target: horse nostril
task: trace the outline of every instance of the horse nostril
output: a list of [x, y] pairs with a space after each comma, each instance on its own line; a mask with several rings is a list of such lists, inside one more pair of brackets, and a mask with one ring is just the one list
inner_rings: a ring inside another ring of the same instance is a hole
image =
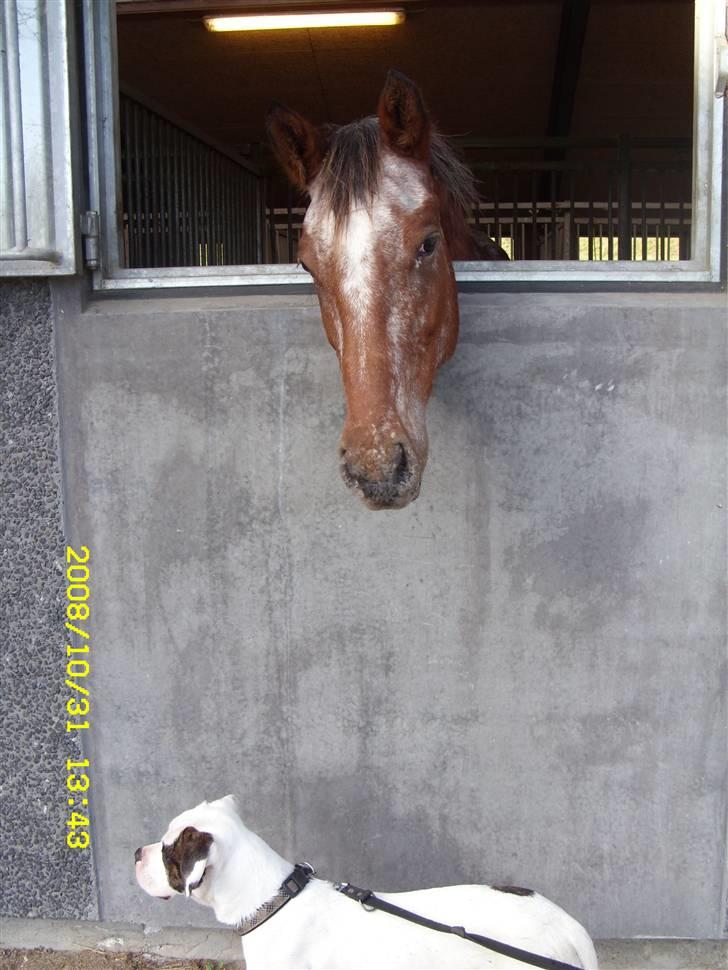
[[396, 465], [393, 478], [396, 485], [402, 485], [408, 477], [409, 471], [407, 456], [404, 446], [400, 443], [398, 443], [395, 448], [399, 450], [399, 458]]
[[135, 863], [137, 863], [141, 862], [142, 856], [142, 851], [143, 851], [141, 847], [137, 848], [134, 854]]

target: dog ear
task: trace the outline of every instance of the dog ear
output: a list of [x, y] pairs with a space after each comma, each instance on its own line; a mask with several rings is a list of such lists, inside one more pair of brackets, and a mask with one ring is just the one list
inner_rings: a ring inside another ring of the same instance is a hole
[[214, 838], [210, 833], [202, 832], [191, 826], [184, 828], [173, 844], [162, 846], [162, 856], [169, 884], [174, 890], [189, 896], [194, 888], [200, 884], [207, 864], [210, 847]]
[[394, 151], [403, 155], [425, 161], [429, 158], [431, 126], [429, 114], [418, 86], [403, 74], [391, 69], [387, 75], [384, 87], [381, 93], [377, 112], [381, 135], [385, 143]]
[[275, 103], [269, 109], [266, 118], [267, 133], [275, 155], [289, 179], [299, 190], [306, 192], [320, 169], [324, 153], [324, 141], [320, 132], [300, 114], [279, 103]]

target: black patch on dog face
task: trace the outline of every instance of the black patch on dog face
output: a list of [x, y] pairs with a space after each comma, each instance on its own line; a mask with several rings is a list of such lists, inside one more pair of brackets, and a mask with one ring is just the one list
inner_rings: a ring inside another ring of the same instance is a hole
[[493, 886], [492, 888], [500, 892], [508, 893], [520, 896], [534, 896], [534, 890], [517, 886], [503, 885], [498, 886]]
[[189, 826], [182, 831], [173, 844], [162, 846], [162, 857], [170, 887], [180, 893], [184, 893], [187, 879], [196, 862], [206, 857], [213, 839], [209, 833], [199, 831], [193, 827]]

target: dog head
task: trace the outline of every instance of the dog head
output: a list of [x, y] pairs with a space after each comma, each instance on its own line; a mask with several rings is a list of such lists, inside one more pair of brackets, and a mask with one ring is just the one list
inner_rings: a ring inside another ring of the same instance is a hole
[[243, 827], [238, 815], [234, 796], [230, 795], [212, 802], [203, 802], [173, 819], [161, 841], [138, 848], [135, 853], [135, 872], [137, 881], [142, 889], [154, 898], [168, 899], [175, 894], [182, 894], [206, 905], [212, 905], [211, 878], [217, 861], [225, 858], [226, 848]]

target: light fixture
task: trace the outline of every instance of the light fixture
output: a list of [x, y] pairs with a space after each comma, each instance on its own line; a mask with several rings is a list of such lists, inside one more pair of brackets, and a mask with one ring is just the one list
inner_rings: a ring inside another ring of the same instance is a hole
[[405, 14], [403, 9], [381, 9], [377, 10], [343, 11], [335, 12], [288, 13], [257, 15], [219, 16], [207, 16], [203, 18], [207, 29], [214, 32], [231, 31], [244, 31], [349, 27], [393, 26], [404, 22]]

